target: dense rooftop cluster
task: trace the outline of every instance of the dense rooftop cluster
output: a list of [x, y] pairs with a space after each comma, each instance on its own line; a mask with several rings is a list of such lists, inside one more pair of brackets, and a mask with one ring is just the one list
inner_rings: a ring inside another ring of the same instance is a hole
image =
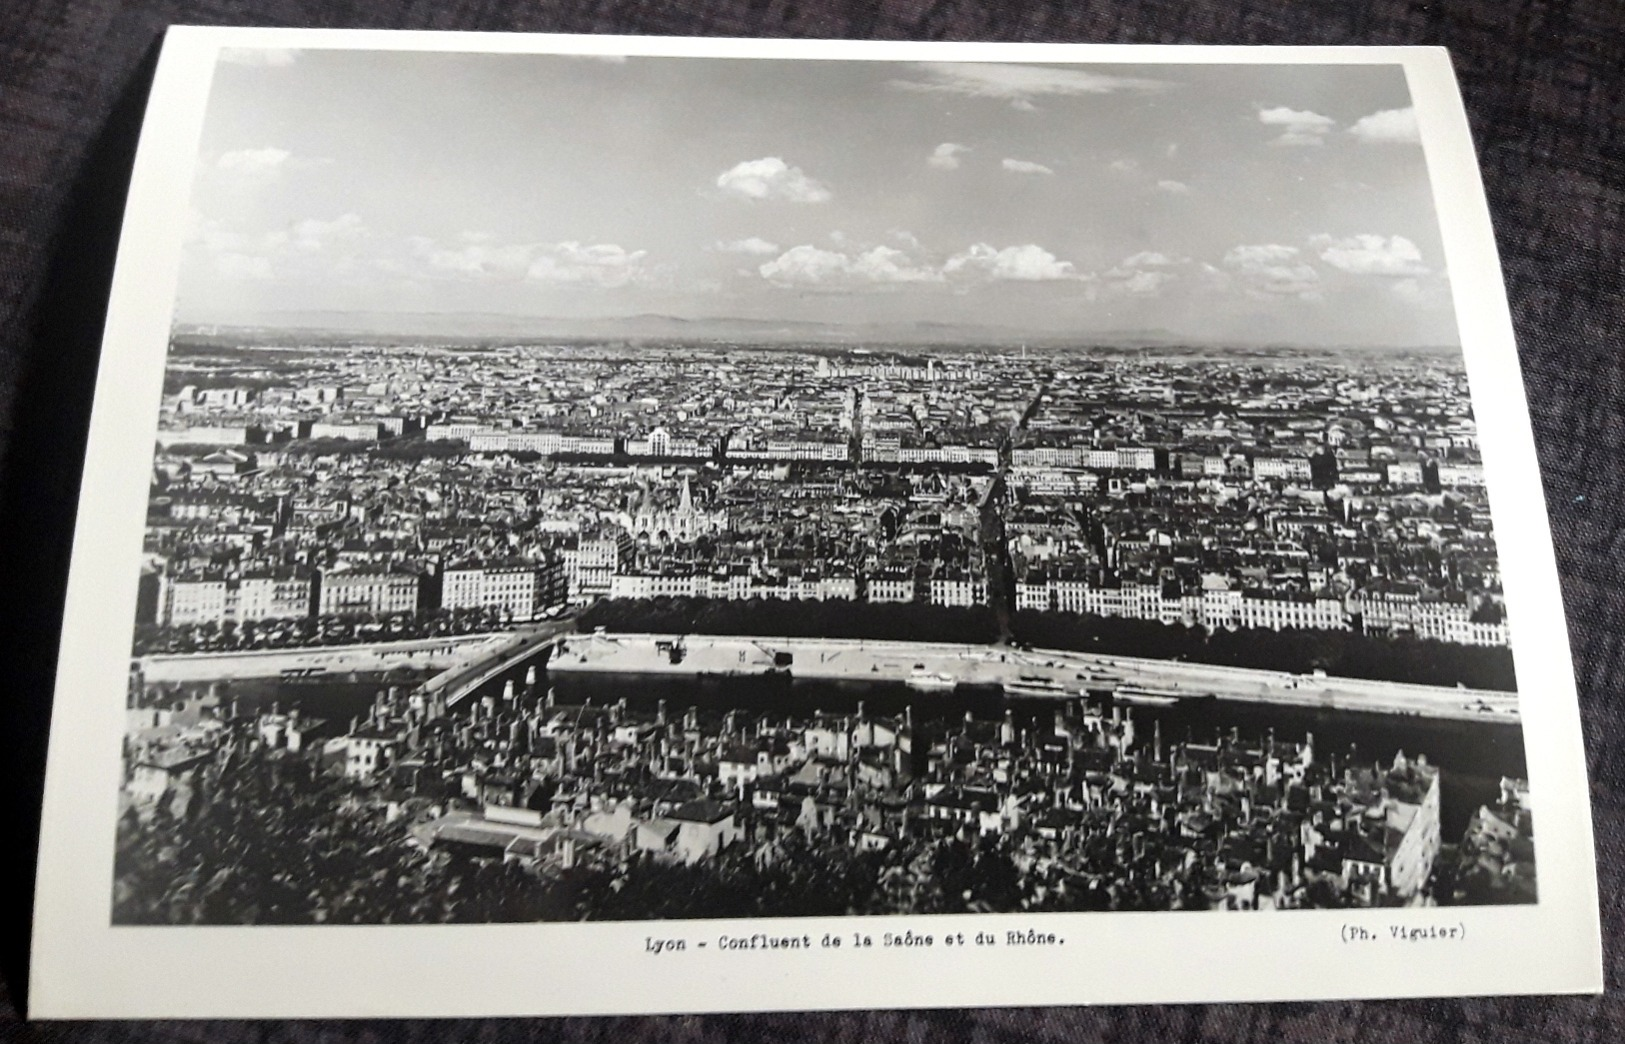
[[142, 619], [197, 643], [225, 628], [265, 635], [315, 617], [421, 621], [481, 612], [496, 626], [606, 596], [856, 600], [1086, 613], [1222, 628], [1351, 628], [1473, 645], [1508, 645], [1491, 522], [1465, 377], [1456, 359], [1426, 354], [1239, 353], [779, 348], [728, 344], [262, 347], [181, 344], [172, 355], [149, 512]]
[[[285, 778], [348, 780], [327, 799], [337, 835], [357, 834], [400, 875], [438, 874], [447, 862], [507, 865], [540, 892], [576, 872], [615, 890], [669, 867], [704, 875], [822, 874], [836, 912], [940, 912], [945, 910], [1236, 909], [1533, 901], [1531, 830], [1510, 780], [1502, 804], [1480, 810], [1459, 847], [1440, 837], [1440, 768], [1398, 752], [1372, 763], [1356, 751], [1326, 752], [1313, 741], [1226, 734], [1176, 740], [1135, 722], [1133, 711], [1075, 700], [994, 720], [914, 719], [913, 713], [773, 714], [596, 706], [559, 706], [534, 680], [448, 708], [405, 686], [379, 692], [367, 713], [344, 725], [278, 709], [244, 712], [224, 698], [144, 693], [132, 710], [126, 832], [131, 845], [148, 829], [172, 831], [179, 846], [220, 817], [214, 809], [271, 759]], [[264, 806], [237, 821], [236, 852], [195, 857], [211, 864], [150, 871], [165, 882], [259, 872], [255, 832], [280, 819]], [[653, 894], [620, 916], [662, 916], [671, 912]], [[1439, 869], [1456, 875], [1441, 889]], [[385, 904], [382, 920], [403, 917]]]

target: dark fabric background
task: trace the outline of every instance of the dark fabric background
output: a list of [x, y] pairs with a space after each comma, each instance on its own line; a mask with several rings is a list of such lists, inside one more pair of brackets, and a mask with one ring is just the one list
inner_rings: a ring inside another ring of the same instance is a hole
[[[0, 0], [0, 639], [8, 656], [0, 682], [0, 766], [5, 786], [0, 839], [19, 877], [31, 874], [57, 629], [97, 344], [133, 145], [156, 46], [167, 23], [1002, 41], [1446, 45], [1453, 53], [1481, 159], [1510, 294], [1558, 556], [1585, 722], [1610, 990], [1622, 986], [1625, 742], [1625, 526], [1619, 521], [1625, 473], [1625, 366], [1620, 251], [1625, 244], [1625, 94], [1616, 74], [1625, 62], [1625, 3], [1620, 0], [1312, 0], [1049, 0], [556, 0], [246, 0]], [[567, 1041], [1273, 1041], [1415, 1042], [1600, 1041], [1625, 1037], [1625, 1006], [1616, 997], [845, 1014], [433, 1022], [134, 1023], [24, 1025], [17, 1010], [25, 990], [30, 887], [0, 888], [0, 1039], [80, 1041], [476, 1042]], [[1525, 699], [1545, 698], [1541, 678], [1522, 678]], [[1417, 953], [1417, 976], [1448, 952]]]

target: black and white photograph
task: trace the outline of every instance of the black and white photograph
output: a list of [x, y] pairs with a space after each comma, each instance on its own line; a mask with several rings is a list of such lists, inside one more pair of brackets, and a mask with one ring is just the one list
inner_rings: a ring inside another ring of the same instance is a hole
[[1414, 110], [1399, 66], [1129, 67], [243, 50], [224, 51], [211, 90], [165, 377], [135, 623], [112, 920], [132, 924], [333, 924], [1532, 903], [1539, 880], [1509, 632], [1476, 429]]
[[434, 49], [256, 45], [215, 48], [189, 171], [171, 311], [140, 441], [145, 503], [138, 558], [122, 564], [135, 614], [98, 637], [128, 664], [118, 758], [115, 836], [98, 917], [114, 930], [320, 928], [636, 922], [637, 959], [672, 961], [831, 947], [830, 917], [851, 946], [952, 947], [960, 920], [995, 945], [1066, 953], [1064, 926], [1152, 912], [1180, 924], [1314, 921], [1314, 910], [1426, 919], [1428, 937], [1459, 938], [1461, 908], [1540, 907], [1549, 855], [1534, 827], [1541, 780], [1525, 741], [1525, 703], [1544, 698], [1522, 626], [1539, 614], [1507, 595], [1497, 525], [1522, 494], [1481, 450], [1477, 376], [1439, 215], [1437, 169], [1403, 62], [897, 60]]

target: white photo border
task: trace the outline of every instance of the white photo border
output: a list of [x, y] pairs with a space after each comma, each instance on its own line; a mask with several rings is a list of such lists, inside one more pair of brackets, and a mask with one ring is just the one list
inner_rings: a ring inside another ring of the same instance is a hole
[[[40, 843], [29, 1004], [31, 1018], [196, 1017], [435, 1017], [1273, 1000], [1601, 992], [1602, 968], [1593, 843], [1580, 718], [1556, 567], [1524, 391], [1488, 211], [1467, 122], [1447, 53], [1439, 48], [1312, 48], [852, 42], [176, 27], [169, 30], [153, 84], [129, 191], [98, 376], [62, 630]], [[1386, 64], [1403, 66], [1417, 111], [1486, 467], [1512, 632], [1540, 861], [1539, 904], [1524, 907], [1290, 912], [1280, 916], [1204, 916], [1190, 913], [1016, 914], [462, 926], [140, 927], [109, 924], [125, 686], [150, 464], [193, 175], [216, 55], [226, 47], [870, 60], [1172, 64]], [[1057, 933], [1059, 946], [944, 947], [942, 933], [1019, 929]], [[761, 932], [812, 937], [811, 951], [721, 952], [716, 937]], [[1460, 928], [1460, 941], [1392, 942], [1389, 926]], [[672, 955], [647, 953], [645, 936], [711, 940], [712, 947]], [[882, 934], [910, 930], [939, 937], [930, 950], [881, 946]], [[873, 948], [816, 946], [825, 933], [847, 936], [873, 935]], [[1379, 944], [1347, 942], [1351, 926], [1379, 933]]]

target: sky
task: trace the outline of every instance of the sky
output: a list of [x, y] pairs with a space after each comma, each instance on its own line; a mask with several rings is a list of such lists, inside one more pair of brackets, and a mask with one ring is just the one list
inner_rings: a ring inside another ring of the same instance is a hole
[[197, 167], [176, 321], [257, 325], [298, 313], [463, 313], [554, 319], [656, 315], [851, 324], [929, 324], [1050, 336], [1159, 333], [1203, 343], [1437, 345], [1457, 342], [1441, 246], [1411, 99], [1399, 66], [929, 64], [863, 61], [552, 56], [262, 49], [225, 51], [215, 72]]

